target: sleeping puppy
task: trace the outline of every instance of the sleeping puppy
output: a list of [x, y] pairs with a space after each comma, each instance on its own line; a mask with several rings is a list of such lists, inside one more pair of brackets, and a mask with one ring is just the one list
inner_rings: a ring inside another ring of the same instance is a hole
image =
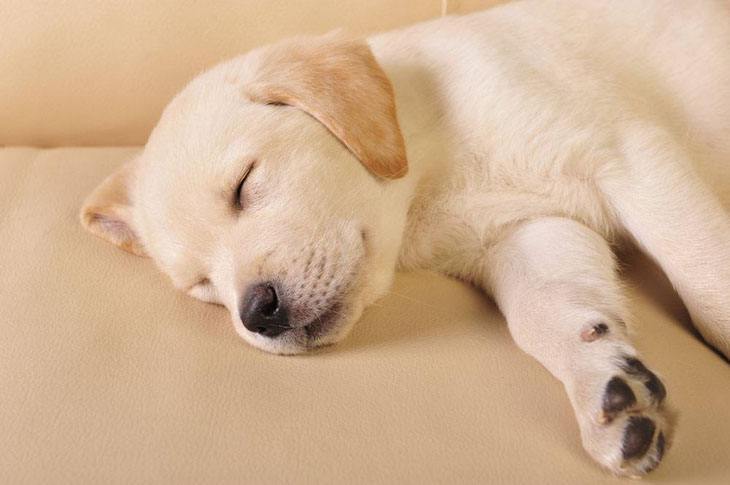
[[465, 17], [449, 17], [359, 41], [335, 35], [289, 39], [221, 64], [195, 79], [169, 104], [142, 153], [104, 181], [89, 197], [80, 214], [86, 229], [132, 253], [149, 256], [178, 288], [197, 298], [226, 306], [239, 335], [255, 347], [280, 354], [296, 353], [342, 340], [367, 306], [388, 292], [396, 269], [429, 268], [479, 286], [496, 301], [517, 344], [563, 382], [575, 411], [585, 448], [596, 461], [615, 474], [635, 476], [651, 471], [661, 460], [671, 435], [663, 383], [641, 361], [627, 334], [628, 313], [611, 248], [632, 240], [659, 263], [686, 303], [696, 327], [710, 345], [730, 358], [730, 224], [727, 213], [699, 176], [702, 163], [719, 166], [730, 160], [730, 10], [718, 2], [645, 1], [639, 4], [579, 0], [575, 2], [520, 2]]

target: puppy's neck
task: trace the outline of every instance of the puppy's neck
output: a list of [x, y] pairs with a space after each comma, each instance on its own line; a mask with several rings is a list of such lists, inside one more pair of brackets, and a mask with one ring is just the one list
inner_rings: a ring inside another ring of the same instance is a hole
[[408, 183], [404, 184], [411, 192], [427, 190], [437, 180], [444, 180], [447, 174], [452, 151], [450, 146], [453, 140], [446, 126], [443, 112], [439, 104], [435, 83], [429, 81], [429, 73], [424, 68], [414, 65], [402, 64], [398, 61], [390, 61], [386, 58], [381, 64], [394, 87], [399, 124], [405, 140], [409, 168], [406, 178]]

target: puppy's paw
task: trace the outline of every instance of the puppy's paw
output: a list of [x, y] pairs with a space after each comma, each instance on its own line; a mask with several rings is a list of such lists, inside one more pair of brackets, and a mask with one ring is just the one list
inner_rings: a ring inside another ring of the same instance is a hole
[[656, 468], [662, 460], [672, 435], [672, 414], [665, 405], [666, 390], [661, 380], [636, 357], [623, 356], [619, 360], [612, 375], [607, 379], [603, 378], [603, 384], [589, 386], [598, 392], [599, 397], [584, 400], [585, 408], [577, 410], [584, 447], [594, 459], [613, 473], [622, 476], [640, 477]]

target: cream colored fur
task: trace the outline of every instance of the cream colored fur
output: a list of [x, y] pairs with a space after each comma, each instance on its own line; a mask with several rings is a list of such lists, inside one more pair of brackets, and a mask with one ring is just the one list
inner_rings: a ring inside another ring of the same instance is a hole
[[[730, 221], [704, 175], [730, 162], [730, 10], [718, 1], [564, 2], [519, 2], [466, 17], [450, 17], [370, 38], [365, 44], [335, 37], [293, 39], [255, 51], [218, 66], [198, 77], [168, 106], [142, 154], [91, 196], [83, 211], [83, 222], [94, 232], [132, 251], [147, 253], [178, 287], [201, 299], [227, 306], [238, 334], [255, 346], [275, 353], [296, 353], [341, 339], [367, 306], [387, 293], [396, 269], [429, 268], [481, 286], [499, 304], [517, 344], [563, 381], [576, 413], [585, 448], [601, 464], [616, 474], [639, 475], [652, 469], [661, 458], [659, 435], [671, 437], [670, 413], [618, 362], [637, 355], [624, 324], [630, 321], [616, 273], [611, 245], [633, 240], [659, 263], [677, 289], [706, 341], [730, 358]], [[246, 330], [239, 315], [241, 296], [248, 286], [261, 279], [278, 281], [293, 309], [293, 329], [273, 339]], [[633, 417], [648, 417], [657, 425], [648, 452], [634, 459], [622, 458], [627, 422]], [[622, 415], [608, 419], [601, 407], [607, 381], [617, 375], [628, 382], [638, 400]], [[251, 166], [240, 212], [231, 199], [241, 175]], [[606, 335], [593, 331], [598, 322], [607, 325]]]

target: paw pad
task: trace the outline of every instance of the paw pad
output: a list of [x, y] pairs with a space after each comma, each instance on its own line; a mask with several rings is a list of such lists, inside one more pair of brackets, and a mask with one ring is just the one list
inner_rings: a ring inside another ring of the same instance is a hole
[[636, 477], [646, 474], [656, 468], [662, 460], [671, 440], [672, 430], [672, 414], [664, 404], [667, 392], [661, 380], [638, 359], [628, 355], [617, 355], [613, 372], [606, 375], [607, 379], [602, 386], [598, 384], [594, 389], [601, 394], [590, 400], [585, 419], [581, 425], [584, 445], [594, 458], [617, 475]]
[[608, 422], [612, 421], [616, 414], [625, 410], [636, 403], [636, 396], [628, 384], [618, 376], [614, 376], [608, 383], [604, 392], [602, 409], [603, 411], [602, 422]]
[[628, 374], [642, 381], [652, 397], [652, 398], [656, 403], [660, 403], [666, 398], [666, 389], [661, 381], [653, 372], [646, 368], [640, 360], [632, 357], [625, 357], [625, 361], [621, 368]]
[[652, 420], [646, 417], [633, 416], [628, 419], [628, 424], [625, 429], [621, 451], [624, 460], [628, 460], [638, 458], [644, 456], [651, 446], [656, 426]]

